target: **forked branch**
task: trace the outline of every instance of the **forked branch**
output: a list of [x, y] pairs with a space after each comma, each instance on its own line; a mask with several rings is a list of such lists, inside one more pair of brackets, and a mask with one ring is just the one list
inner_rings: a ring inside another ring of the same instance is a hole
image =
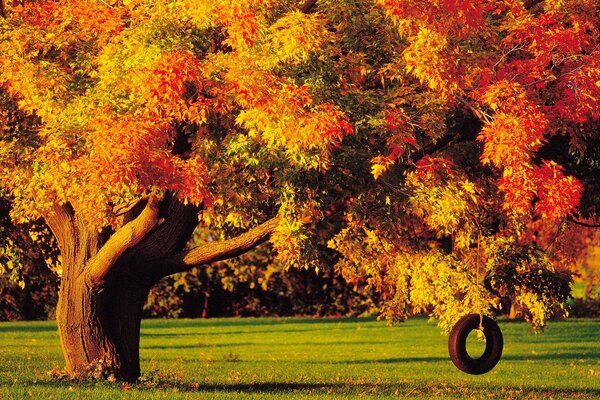
[[88, 264], [86, 278], [92, 284], [100, 284], [115, 263], [124, 252], [141, 242], [145, 237], [158, 223], [158, 215], [160, 199], [152, 195], [148, 200], [144, 208], [136, 218], [124, 225], [114, 233], [102, 247], [95, 256], [91, 258]]

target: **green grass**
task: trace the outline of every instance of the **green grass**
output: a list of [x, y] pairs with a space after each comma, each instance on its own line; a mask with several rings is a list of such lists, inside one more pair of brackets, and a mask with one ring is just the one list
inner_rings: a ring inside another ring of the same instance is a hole
[[50, 378], [46, 371], [62, 366], [62, 360], [55, 324], [51, 322], [0, 323], [0, 399], [24, 398], [55, 399], [308, 399], [392, 398], [445, 399], [451, 398], [538, 399], [600, 399], [600, 320], [570, 320], [551, 323], [544, 334], [531, 334], [526, 324], [519, 322], [501, 322], [505, 343], [504, 355], [498, 366], [485, 376], [471, 376], [460, 372], [450, 363], [446, 347], [447, 340], [434, 325], [423, 319], [414, 319], [394, 327], [388, 327], [382, 322], [368, 319], [264, 319], [148, 320], [143, 322], [141, 342], [142, 367], [146, 382], [132, 387], [118, 383], [57, 381]]

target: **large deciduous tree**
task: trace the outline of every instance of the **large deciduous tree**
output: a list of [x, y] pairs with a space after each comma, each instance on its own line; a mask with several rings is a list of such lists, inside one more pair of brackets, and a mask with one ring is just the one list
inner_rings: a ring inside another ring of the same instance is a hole
[[[552, 255], [552, 238], [566, 219], [594, 218], [598, 184], [600, 63], [598, 7], [595, 0], [536, 1], [490, 0], [481, 2], [404, 0], [309, 1], [303, 5], [292, 0], [210, 1], [172, 0], [7, 1], [0, 11], [0, 173], [4, 192], [11, 197], [16, 222], [43, 217], [55, 236], [61, 253], [62, 271], [57, 320], [68, 372], [77, 376], [96, 371], [131, 381], [139, 376], [139, 335], [142, 307], [150, 287], [164, 276], [239, 255], [269, 240], [281, 260], [291, 265], [315, 266], [323, 243], [339, 253], [337, 268], [350, 281], [375, 288], [383, 294], [385, 314], [393, 319], [426, 310], [448, 325], [469, 311], [487, 314], [506, 297], [525, 308], [534, 326], [542, 326], [554, 304], [566, 301], [569, 278]], [[200, 245], [185, 247], [195, 231]]]

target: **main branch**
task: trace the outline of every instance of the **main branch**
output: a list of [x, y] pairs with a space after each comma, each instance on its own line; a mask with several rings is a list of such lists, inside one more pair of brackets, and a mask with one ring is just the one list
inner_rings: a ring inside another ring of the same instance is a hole
[[162, 276], [167, 276], [176, 273], [186, 271], [194, 267], [239, 256], [253, 249], [268, 240], [276, 229], [281, 218], [277, 216], [236, 237], [221, 241], [211, 242], [207, 242], [201, 245], [175, 254], [167, 259], [160, 260], [156, 265], [157, 270], [156, 273]]
[[100, 284], [115, 263], [124, 252], [141, 242], [148, 233], [155, 227], [158, 222], [159, 199], [152, 195], [148, 200], [142, 212], [134, 219], [124, 225], [116, 231], [98, 252], [95, 256], [91, 258], [88, 264], [87, 277], [92, 284]]

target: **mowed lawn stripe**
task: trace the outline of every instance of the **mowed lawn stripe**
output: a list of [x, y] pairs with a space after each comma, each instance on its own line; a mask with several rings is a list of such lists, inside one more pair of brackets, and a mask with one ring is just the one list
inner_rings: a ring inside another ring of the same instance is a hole
[[532, 334], [525, 323], [500, 321], [505, 341], [504, 355], [498, 366], [487, 375], [471, 376], [460, 372], [451, 364], [447, 352], [447, 339], [435, 325], [422, 318], [416, 318], [392, 327], [374, 319], [244, 318], [198, 320], [143, 320], [140, 352], [145, 383], [133, 386], [104, 382], [73, 382], [52, 380], [46, 372], [62, 365], [62, 356], [54, 322], [16, 322], [0, 324], [0, 398], [29, 398], [158, 399], [211, 399], [234, 398], [246, 399], [387, 398], [497, 398], [527, 398], [598, 399], [600, 395], [600, 320], [570, 320], [551, 323], [544, 334]]

